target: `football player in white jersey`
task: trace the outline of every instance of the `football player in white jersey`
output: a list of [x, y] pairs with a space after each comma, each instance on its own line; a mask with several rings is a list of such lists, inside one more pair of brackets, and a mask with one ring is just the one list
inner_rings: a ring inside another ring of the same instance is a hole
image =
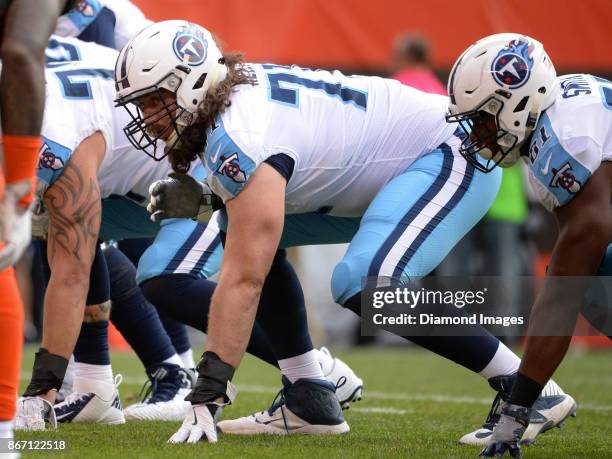
[[129, 0], [83, 0], [78, 2], [77, 6], [58, 18], [54, 34], [63, 37], [77, 37], [87, 42], [94, 42], [98, 44], [119, 50], [124, 46], [126, 42], [151, 23], [144, 15], [140, 9]]
[[[207, 167], [207, 184], [200, 184], [187, 176], [178, 176], [156, 183], [151, 189], [151, 218], [196, 217], [215, 198], [221, 200], [225, 244], [220, 279], [212, 301], [207, 349], [200, 364], [198, 382], [189, 397], [194, 409], [169, 442], [217, 441], [215, 425], [224, 405], [231, 403], [236, 392], [230, 382], [243, 354], [254, 319], [263, 320], [267, 313], [259, 300], [295, 287], [278, 273], [291, 267], [278, 264], [277, 248], [295, 245], [350, 242], [349, 249], [332, 274], [332, 292], [337, 302], [359, 314], [362, 277], [421, 277], [432, 271], [454, 245], [487, 211], [499, 185], [500, 171], [484, 175], [458, 153], [464, 135], [444, 121], [449, 99], [416, 91], [394, 81], [373, 77], [346, 77], [340, 73], [271, 65], [244, 64], [238, 55], [222, 54], [208, 30], [185, 21], [164, 21], [145, 29], [122, 49], [115, 69], [118, 100], [134, 117], [125, 129], [134, 146], [159, 159], [167, 155], [176, 170], [182, 170], [199, 155]], [[316, 369], [307, 345], [301, 355], [288, 361], [282, 400], [263, 412], [218, 424], [222, 432], [239, 434], [282, 433], [289, 423], [305, 430], [334, 422], [333, 410], [321, 417], [308, 411], [301, 400], [325, 395], [326, 387]], [[411, 340], [485, 377], [495, 389], [504, 393], [519, 365], [518, 357], [478, 325], [461, 337], [409, 336]], [[566, 417], [573, 409], [574, 402], [554, 384], [541, 394]], [[286, 317], [280, 326], [287, 332], [287, 347], [303, 327], [295, 317]], [[432, 312], [444, 315], [464, 314], [454, 306], [434, 305]], [[545, 426], [560, 422], [560, 418], [532, 422], [533, 439]], [[491, 426], [467, 436], [475, 443], [491, 434]], [[161, 150], [157, 140], [166, 142]], [[292, 304], [288, 294], [284, 304]]]
[[[448, 79], [451, 99], [449, 121], [459, 123], [469, 133], [460, 150], [469, 162], [485, 171], [494, 171], [496, 166], [509, 167], [522, 158], [529, 170], [529, 180], [543, 205], [557, 217], [559, 233], [547, 274], [550, 278], [534, 302], [525, 352], [509, 398], [501, 406], [501, 421], [496, 427], [489, 444], [483, 451], [483, 456], [520, 455], [519, 443], [527, 425], [531, 408], [539, 393], [561, 362], [568, 348], [587, 283], [582, 278], [558, 280], [554, 276], [583, 276], [610, 275], [612, 271], [612, 214], [611, 210], [612, 170], [612, 84], [604, 79], [584, 74], [557, 76], [553, 65], [540, 43], [532, 38], [517, 34], [498, 34], [481, 39], [465, 51], [455, 64]], [[603, 307], [609, 309], [609, 295]], [[609, 327], [603, 333], [611, 335]]]
[[[153, 282], [158, 275], [164, 277], [166, 294], [175, 276], [182, 276], [180, 287], [185, 288], [202, 281], [214, 286], [207, 278], [219, 270], [221, 248], [216, 224], [203, 225], [190, 220], [172, 220], [160, 225], [149, 220], [145, 207], [149, 185], [167, 175], [170, 169], [169, 163], [153, 161], [134, 149], [122, 132], [128, 115], [122, 108], [114, 108], [114, 82], [111, 71], [117, 54], [110, 49], [105, 62], [103, 48], [75, 40], [57, 39], [55, 49], [76, 47], [81, 56], [98, 48], [94, 67], [91, 60], [58, 63], [47, 71], [47, 110], [42, 131], [44, 143], [40, 153], [37, 194], [46, 206], [37, 208], [36, 227], [40, 235], [48, 235], [49, 260], [51, 275], [45, 300], [45, 330], [41, 352], [56, 364], [50, 368], [41, 364], [37, 354], [32, 379], [21, 402], [18, 420], [20, 429], [39, 429], [45, 426], [40, 413], [47, 411], [61, 422], [90, 421], [119, 424], [123, 420], [111, 374], [91, 374], [91, 365], [81, 370], [74, 384], [74, 395], [51, 411], [49, 405], [61, 383], [69, 355], [77, 338], [85, 304], [99, 304], [84, 301], [91, 287], [89, 271], [97, 254], [98, 238], [114, 240], [133, 237], [159, 236], [143, 256], [138, 275], [140, 282]], [[347, 404], [360, 393], [361, 382], [346, 365], [324, 350], [317, 352], [318, 361], [328, 379], [337, 385], [339, 379], [355, 391], [342, 404]], [[140, 404], [125, 411], [129, 419], [149, 419], [170, 420], [184, 417], [184, 401], [177, 406], [165, 404], [155, 407]], [[276, 358], [267, 348], [266, 336], [260, 335], [259, 340], [254, 336], [250, 352], [276, 366]], [[87, 307], [85, 317], [95, 322], [108, 320], [108, 305]], [[206, 330], [206, 311], [198, 305], [195, 327]], [[168, 382], [161, 373], [149, 376], [168, 391]], [[205, 178], [200, 164], [193, 172], [200, 179]], [[182, 296], [173, 306], [182, 307], [186, 297]], [[43, 223], [46, 215], [49, 227]], [[174, 371], [179, 377], [182, 371]]]

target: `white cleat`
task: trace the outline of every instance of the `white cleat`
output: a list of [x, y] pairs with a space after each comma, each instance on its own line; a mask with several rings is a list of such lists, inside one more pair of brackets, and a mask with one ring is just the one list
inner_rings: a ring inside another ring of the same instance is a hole
[[81, 378], [75, 378], [73, 386], [73, 392], [68, 395], [64, 401], [54, 406], [55, 414], [58, 422], [85, 422], [105, 424], [121, 424], [125, 423], [125, 418], [121, 409], [121, 405], [117, 388], [121, 383], [122, 379], [121, 375], [116, 375], [113, 384], [100, 381]]
[[[555, 427], [561, 427], [567, 418], [576, 416], [576, 403], [570, 395], [565, 394], [557, 384], [551, 380], [545, 387], [541, 394], [532, 407], [530, 418], [530, 423], [522, 437], [521, 445], [529, 445], [534, 443], [537, 436]], [[475, 431], [465, 435], [459, 440], [459, 444], [486, 446], [500, 417], [500, 413], [502, 396], [500, 391], [494, 400], [489, 414], [483, 426]]]
[[351, 402], [355, 402], [362, 399], [363, 386], [363, 382], [346, 363], [339, 359], [332, 356], [329, 350], [325, 347], [321, 347], [317, 352], [317, 356], [320, 364], [323, 371], [324, 377], [336, 387], [336, 394], [343, 409], [348, 409]]
[[291, 384], [283, 377], [284, 388], [280, 392], [271, 407], [267, 410], [233, 420], [225, 420], [218, 423], [218, 428], [222, 433], [238, 435], [256, 435], [263, 434], [282, 435], [295, 434], [308, 435], [341, 434], [347, 433], [350, 429], [344, 418], [337, 398], [335, 397], [333, 387], [329, 382], [320, 380], [316, 381], [303, 379]]
[[45, 420], [50, 423], [53, 429], [57, 428], [57, 420], [51, 403], [40, 397], [36, 396], [34, 397], [20, 397], [17, 402], [17, 412], [14, 425], [14, 430], [39, 431], [45, 431]]
[[195, 372], [182, 368], [177, 365], [161, 364], [148, 371], [150, 385], [143, 401], [126, 407], [124, 413], [127, 420], [150, 421], [183, 421], [191, 407], [191, 403], [183, 399], [191, 392], [195, 379]]

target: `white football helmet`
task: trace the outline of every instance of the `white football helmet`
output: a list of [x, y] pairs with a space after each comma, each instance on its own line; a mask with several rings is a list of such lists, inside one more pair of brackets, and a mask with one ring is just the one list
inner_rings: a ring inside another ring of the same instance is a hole
[[[448, 89], [450, 100], [448, 122], [458, 122], [466, 135], [460, 150], [461, 154], [478, 169], [487, 172], [496, 166], [509, 167], [520, 158], [520, 147], [535, 127], [541, 113], [553, 103], [557, 92], [556, 71], [541, 43], [527, 36], [513, 33], [490, 35], [478, 41], [467, 49], [455, 63], [449, 77]], [[484, 162], [478, 161], [478, 154], [489, 161]]]
[[[133, 119], [123, 130], [135, 148], [145, 151], [150, 156], [157, 160], [162, 160], [177, 143], [184, 129], [196, 120], [198, 107], [203, 101], [207, 92], [225, 79], [228, 70], [224, 62], [222, 53], [209, 31], [196, 24], [181, 20], [170, 20], [153, 24], [143, 30], [126, 44], [119, 54], [115, 69], [115, 75], [117, 95], [116, 105], [125, 107]], [[141, 97], [157, 91], [161, 98], [161, 90], [167, 90], [175, 94], [175, 102], [167, 105], [160, 111], [145, 118], [138, 104]], [[170, 116], [171, 122], [162, 133], [147, 132], [147, 125], [164, 118]], [[163, 154], [157, 155], [157, 141], [172, 129]]]

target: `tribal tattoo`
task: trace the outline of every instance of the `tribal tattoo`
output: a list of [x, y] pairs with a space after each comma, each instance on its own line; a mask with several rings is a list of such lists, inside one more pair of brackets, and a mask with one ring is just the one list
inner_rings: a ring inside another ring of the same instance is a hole
[[52, 264], [54, 256], [61, 251], [67, 255], [78, 259], [85, 264], [90, 265], [94, 256], [101, 220], [101, 198], [99, 186], [95, 178], [84, 178], [80, 170], [72, 161], [68, 161], [63, 173], [53, 185], [45, 193], [45, 204], [50, 213], [48, 261]]

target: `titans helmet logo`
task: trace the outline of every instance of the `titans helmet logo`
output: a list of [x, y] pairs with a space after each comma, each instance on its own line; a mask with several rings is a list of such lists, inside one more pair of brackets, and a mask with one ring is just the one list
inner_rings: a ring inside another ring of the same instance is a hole
[[207, 56], [207, 42], [198, 30], [185, 29], [177, 33], [173, 42], [173, 49], [176, 55], [181, 62], [186, 62], [190, 66], [197, 66], [202, 64], [205, 60]]
[[521, 87], [528, 81], [533, 64], [533, 60], [531, 56], [534, 46], [522, 37], [511, 41], [499, 52], [493, 61], [491, 70], [494, 80], [501, 86], [513, 89]]

